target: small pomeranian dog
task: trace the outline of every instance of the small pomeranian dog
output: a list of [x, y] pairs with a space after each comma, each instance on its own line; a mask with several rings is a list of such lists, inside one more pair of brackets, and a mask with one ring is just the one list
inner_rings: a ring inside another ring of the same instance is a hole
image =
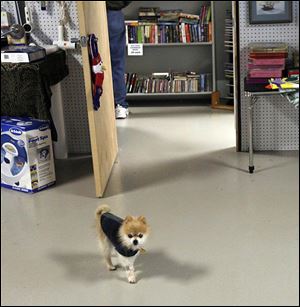
[[145, 217], [141, 216], [139, 217], [127, 216], [124, 220], [110, 212], [110, 208], [106, 205], [101, 205], [96, 211], [96, 226], [107, 267], [111, 271], [116, 270], [116, 266], [113, 265], [111, 258], [114, 251], [116, 251], [120, 264], [126, 271], [129, 284], [130, 283], [136, 283], [136, 278], [134, 264], [137, 257], [140, 253], [144, 251], [143, 247], [148, 237], [150, 230]]

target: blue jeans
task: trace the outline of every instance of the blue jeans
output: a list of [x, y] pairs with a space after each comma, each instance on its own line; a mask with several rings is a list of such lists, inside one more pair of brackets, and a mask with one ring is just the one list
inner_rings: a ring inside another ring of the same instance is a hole
[[121, 10], [119, 11], [111, 10], [107, 10], [108, 24], [109, 38], [112, 70], [113, 84], [115, 105], [120, 105], [125, 108], [128, 108], [128, 104], [126, 101], [126, 95], [125, 72], [126, 41], [124, 16]]

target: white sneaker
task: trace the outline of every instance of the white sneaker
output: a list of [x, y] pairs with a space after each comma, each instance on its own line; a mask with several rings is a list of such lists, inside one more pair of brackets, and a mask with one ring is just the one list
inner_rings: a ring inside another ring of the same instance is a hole
[[115, 115], [116, 119], [126, 119], [129, 113], [128, 108], [125, 108], [120, 105], [117, 105], [115, 109]]

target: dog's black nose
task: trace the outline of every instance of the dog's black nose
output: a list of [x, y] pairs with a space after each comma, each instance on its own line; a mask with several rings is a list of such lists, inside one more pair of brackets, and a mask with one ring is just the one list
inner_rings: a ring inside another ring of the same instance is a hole
[[138, 245], [138, 240], [134, 240], [133, 243], [134, 245]]

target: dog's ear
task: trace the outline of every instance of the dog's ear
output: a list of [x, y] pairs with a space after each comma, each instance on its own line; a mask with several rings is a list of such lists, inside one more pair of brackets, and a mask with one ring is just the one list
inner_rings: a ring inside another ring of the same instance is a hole
[[133, 217], [132, 216], [126, 216], [125, 221], [124, 219], [125, 223], [131, 222], [133, 219]]
[[143, 222], [141, 223], [147, 224], [146, 218], [143, 216], [139, 216], [138, 219], [138, 221]]

